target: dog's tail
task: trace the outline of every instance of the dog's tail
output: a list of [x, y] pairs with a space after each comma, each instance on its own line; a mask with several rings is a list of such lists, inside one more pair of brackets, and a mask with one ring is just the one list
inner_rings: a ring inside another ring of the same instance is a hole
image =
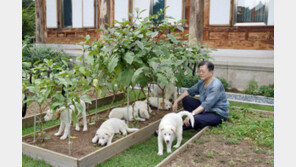
[[187, 116], [190, 118], [191, 124], [193, 128], [194, 124], [194, 118], [192, 114], [190, 112], [186, 111], [181, 111], [177, 114], [181, 116], [181, 118], [186, 115]]
[[129, 127], [126, 128], [127, 132], [131, 133], [129, 132], [134, 132], [140, 130], [137, 128], [127, 128]]

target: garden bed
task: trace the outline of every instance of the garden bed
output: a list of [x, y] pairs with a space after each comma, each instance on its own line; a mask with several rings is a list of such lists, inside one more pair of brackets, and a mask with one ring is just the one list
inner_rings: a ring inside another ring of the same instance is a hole
[[[32, 102], [28, 107], [26, 116], [23, 118], [22, 119], [22, 128], [33, 126], [34, 122], [34, 105]], [[101, 98], [97, 99], [97, 107], [104, 106], [102, 105], [108, 104], [112, 102], [113, 95], [108, 95], [108, 96]], [[94, 94], [93, 96], [90, 96], [92, 100], [92, 104], [86, 104], [87, 111], [95, 108], [96, 102]], [[119, 93], [115, 95], [114, 103], [116, 101], [122, 100], [124, 98], [124, 94], [123, 93]], [[36, 114], [37, 112], [36, 117], [38, 118], [40, 114], [39, 113], [39, 109], [37, 106]], [[45, 111], [49, 109], [49, 107], [48, 105]], [[43, 118], [46, 113], [43, 113], [42, 119]], [[46, 105], [48, 104], [43, 104]]]
[[[59, 125], [51, 127], [52, 128], [45, 129], [46, 135], [50, 135], [51, 138], [42, 143], [38, 141], [34, 144], [32, 143], [33, 139], [32, 134], [27, 135], [23, 137], [23, 153], [30, 156], [34, 158], [41, 159], [47, 162], [52, 165], [57, 166], [92, 166], [102, 162], [110, 158], [131, 146], [138, 143], [146, 140], [151, 137], [151, 136], [158, 127], [161, 118], [170, 111], [157, 110], [156, 108], [152, 108], [152, 113], [150, 119], [144, 122], [130, 122], [128, 127], [135, 127], [140, 128], [140, 130], [124, 137], [117, 135], [114, 138], [111, 145], [106, 147], [100, 147], [96, 144], [92, 144], [91, 140], [94, 136], [96, 131], [99, 127], [103, 121], [107, 120], [108, 114], [107, 109], [100, 112], [99, 114], [100, 118], [98, 122], [94, 125], [89, 125], [87, 132], [79, 131], [81, 132], [76, 132], [72, 126], [71, 129], [71, 135], [74, 139], [71, 139], [71, 148], [72, 155], [68, 157], [68, 140], [61, 140], [57, 137], [52, 135], [58, 131]], [[66, 164], [63, 164], [62, 159], [67, 159], [70, 161]], [[93, 114], [89, 116], [95, 116]]]

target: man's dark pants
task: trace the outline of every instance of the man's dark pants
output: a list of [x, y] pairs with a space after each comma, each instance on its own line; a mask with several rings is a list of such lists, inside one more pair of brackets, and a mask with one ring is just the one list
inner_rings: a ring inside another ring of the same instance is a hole
[[[226, 120], [227, 119], [214, 112], [204, 112], [204, 111], [200, 113], [195, 115], [194, 116], [194, 129], [200, 129], [206, 126], [215, 126], [221, 123], [222, 123], [222, 118], [225, 122]], [[184, 110], [191, 112], [201, 105], [201, 104], [200, 100], [193, 98], [189, 96], [187, 96], [183, 98], [182, 102]], [[190, 129], [192, 129], [191, 121], [190, 124], [187, 128], [184, 124], [183, 126], [184, 131], [185, 130]]]

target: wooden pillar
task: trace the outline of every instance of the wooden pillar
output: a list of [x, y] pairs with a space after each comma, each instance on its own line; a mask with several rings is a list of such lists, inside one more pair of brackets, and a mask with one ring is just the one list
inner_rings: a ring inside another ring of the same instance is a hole
[[35, 15], [36, 31], [36, 43], [44, 43], [45, 41], [45, 10], [44, 3], [46, 2], [43, 0], [35, 0]]
[[110, 5], [111, 1], [109, 0], [101, 0], [100, 7], [100, 25], [99, 23], [100, 27], [98, 28], [104, 29], [108, 27], [105, 24], [105, 23], [110, 24]]
[[[189, 26], [190, 44], [194, 44], [194, 41], [197, 41], [202, 42], [203, 29], [203, 25], [204, 19], [203, 20], [204, 14], [204, 0], [190, 0], [190, 21]], [[193, 39], [190, 39], [191, 38]]]

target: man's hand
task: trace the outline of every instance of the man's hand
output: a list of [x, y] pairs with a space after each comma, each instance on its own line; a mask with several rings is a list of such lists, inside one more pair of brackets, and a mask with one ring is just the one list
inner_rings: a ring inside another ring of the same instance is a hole
[[185, 126], [188, 127], [190, 125], [189, 121], [190, 119], [191, 118], [187, 117], [186, 118], [184, 121]]
[[177, 112], [178, 103], [176, 102], [175, 101], [172, 107], [173, 111], [173, 112]]

